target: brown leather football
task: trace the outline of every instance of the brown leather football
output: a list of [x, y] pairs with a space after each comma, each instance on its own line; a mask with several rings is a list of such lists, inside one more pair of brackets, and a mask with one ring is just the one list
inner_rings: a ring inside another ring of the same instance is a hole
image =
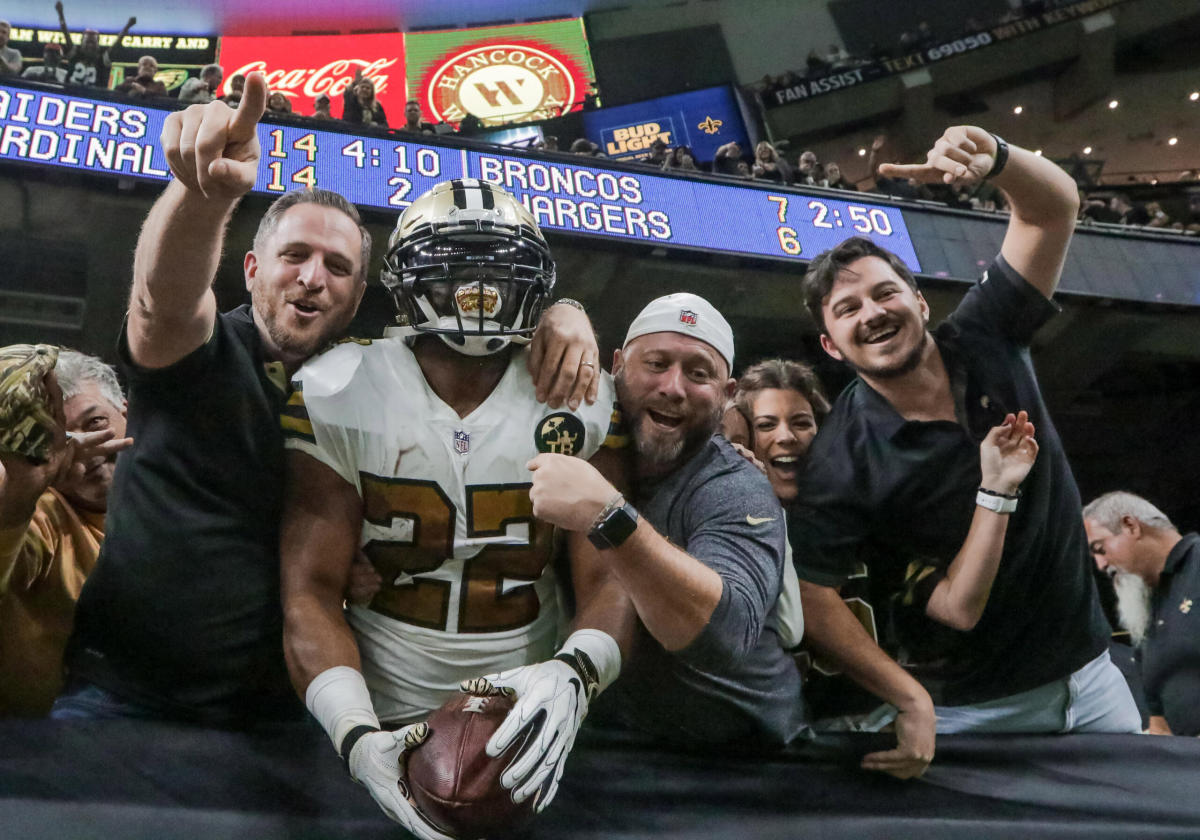
[[488, 740], [499, 727], [515, 703], [510, 696], [496, 693], [486, 697], [459, 691], [428, 719], [430, 733], [425, 742], [411, 752], [407, 760], [407, 777], [412, 796], [421, 814], [438, 827], [462, 840], [500, 835], [517, 829], [533, 815], [534, 796], [519, 804], [512, 801], [511, 792], [501, 786], [500, 777], [505, 768], [518, 756], [527, 736], [521, 738], [496, 759], [488, 756], [485, 749]]

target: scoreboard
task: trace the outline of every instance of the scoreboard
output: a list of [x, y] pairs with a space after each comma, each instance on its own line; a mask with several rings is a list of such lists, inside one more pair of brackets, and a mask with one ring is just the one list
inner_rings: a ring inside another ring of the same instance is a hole
[[[740, 181], [689, 177], [636, 166], [607, 166], [595, 158], [527, 154], [513, 150], [481, 147], [431, 135], [401, 141], [396, 135], [363, 135], [341, 130], [341, 123], [276, 123], [267, 118], [258, 127], [262, 156], [255, 191], [266, 194], [318, 187], [338, 192], [359, 206], [399, 212], [437, 181], [471, 176], [497, 184], [516, 194], [546, 230], [677, 248], [804, 262], [852, 235], [866, 236], [899, 255], [916, 274], [922, 270], [901, 210], [895, 206]], [[92, 173], [164, 182], [171, 177], [159, 143], [162, 125], [170, 110], [136, 103], [92, 98], [81, 92], [0, 83], [0, 162], [67, 168]]]

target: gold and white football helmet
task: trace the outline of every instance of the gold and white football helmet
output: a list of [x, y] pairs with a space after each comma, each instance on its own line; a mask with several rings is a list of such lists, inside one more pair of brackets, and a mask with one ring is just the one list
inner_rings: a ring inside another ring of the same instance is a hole
[[500, 187], [477, 179], [458, 179], [439, 183], [415, 200], [399, 218], [388, 243], [381, 280], [392, 293], [403, 322], [412, 334], [434, 333], [453, 348], [467, 355], [487, 355], [501, 350], [511, 342], [528, 343], [555, 284], [555, 265], [547, 244], [532, 214], [510, 193]]

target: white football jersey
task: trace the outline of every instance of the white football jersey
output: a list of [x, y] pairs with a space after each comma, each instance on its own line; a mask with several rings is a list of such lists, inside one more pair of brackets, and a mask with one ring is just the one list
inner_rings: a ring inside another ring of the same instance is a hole
[[615, 412], [612, 379], [604, 373], [597, 402], [574, 411], [553, 409], [536, 401], [524, 349], [514, 352], [509, 367], [489, 397], [463, 419], [428, 386], [411, 349], [397, 336], [371, 342], [345, 341], [308, 362], [292, 380], [297, 389], [283, 418], [289, 448], [301, 450], [327, 465], [358, 490], [363, 502], [361, 546], [385, 582], [369, 607], [351, 606], [347, 618], [358, 639], [365, 677], [380, 720], [404, 723], [425, 719], [465, 680], [552, 657], [560, 619], [556, 576], [552, 565], [552, 528], [533, 520], [526, 463], [541, 451], [590, 458], [606, 441]]

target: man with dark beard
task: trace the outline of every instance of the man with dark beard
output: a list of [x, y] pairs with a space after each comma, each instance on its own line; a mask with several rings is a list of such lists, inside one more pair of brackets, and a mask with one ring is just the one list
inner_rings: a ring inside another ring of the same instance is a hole
[[530, 462], [534, 516], [577, 534], [586, 534], [629, 598], [624, 608], [637, 625], [627, 642], [631, 651], [621, 677], [596, 704], [596, 716], [683, 745], [769, 751], [789, 743], [804, 729], [799, 675], [769, 619], [780, 591], [785, 538], [782, 512], [767, 478], [717, 432], [726, 402], [732, 393], [733, 334], [725, 319], [703, 298], [681, 292], [654, 300], [636, 317], [612, 363], [618, 399], [634, 442], [634, 489], [629, 501], [584, 460], [543, 454]]
[[[947, 320], [930, 333], [928, 306], [905, 263], [868, 239], [853, 238], [814, 259], [804, 280], [804, 295], [826, 353], [854, 368], [859, 377], [840, 395], [814, 443], [789, 520], [789, 537], [798, 561], [809, 643], [859, 683], [897, 707], [897, 749], [865, 757], [863, 767], [906, 777], [922, 773], [933, 755], [935, 733], [988, 732], [1138, 731], [1140, 720], [1128, 687], [1107, 653], [1108, 630], [1090, 573], [1078, 490], [1032, 369], [1029, 347], [1035, 331], [1058, 310], [1052, 301], [1074, 225], [1079, 193], [1072, 179], [1056, 165], [972, 125], [948, 128], [920, 165], [884, 165], [883, 175], [967, 187], [988, 178], [1010, 198], [1012, 213], [999, 255]], [[977, 506], [1012, 517], [985, 610], [972, 629], [954, 630], [925, 615], [930, 597], [965, 541]], [[1006, 415], [1023, 410], [1039, 432], [1040, 452], [1018, 495], [1006, 488], [981, 486], [980, 442]], [[890, 603], [885, 653], [854, 618], [835, 589], [865, 561], [879, 602]]]
[[1132, 493], [1117, 491], [1102, 495], [1082, 509], [1090, 550], [1098, 565], [1113, 576], [1121, 623], [1129, 630], [1138, 654], [1150, 717], [1149, 733], [1200, 736], [1200, 611], [1195, 602], [1200, 599], [1200, 534], [1181, 535], [1167, 516], [1152, 503]]

